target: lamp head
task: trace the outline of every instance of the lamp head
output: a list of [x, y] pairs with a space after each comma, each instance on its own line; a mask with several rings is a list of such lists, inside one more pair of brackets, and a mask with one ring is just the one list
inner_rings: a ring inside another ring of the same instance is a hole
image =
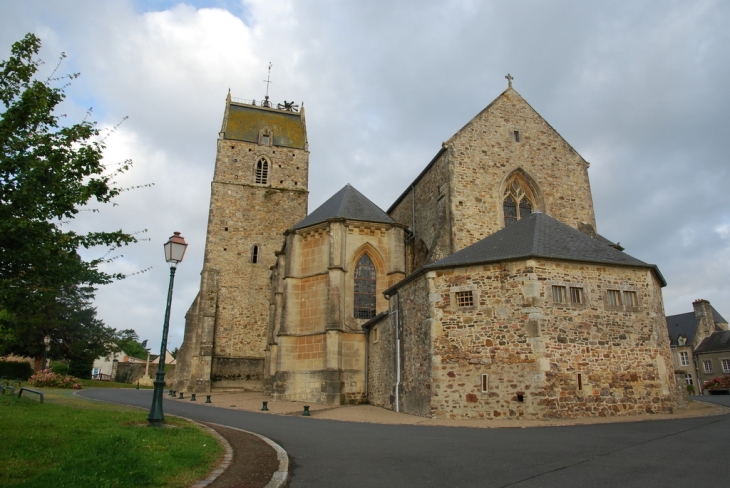
[[180, 234], [180, 232], [175, 232], [164, 245], [165, 258], [167, 262], [171, 264], [171, 266], [175, 266], [182, 261], [188, 244], [186, 243], [184, 238]]

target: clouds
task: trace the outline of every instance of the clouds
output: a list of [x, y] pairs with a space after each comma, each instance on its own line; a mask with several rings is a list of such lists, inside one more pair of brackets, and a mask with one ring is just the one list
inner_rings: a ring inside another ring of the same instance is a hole
[[107, 158], [111, 163], [133, 157], [136, 167], [119, 181], [122, 186], [155, 182], [154, 188], [124, 193], [117, 207], [104, 207], [99, 215], [86, 213], [75, 223], [79, 228], [148, 229], [151, 240], [122, 250], [113, 270], [126, 272], [154, 266], [152, 271], [100, 289], [97, 299], [100, 317], [116, 328], [135, 328], [155, 345], [162, 323], [167, 272], [160, 245], [177, 229], [190, 241], [189, 254], [178, 270], [170, 338], [172, 346], [182, 342], [183, 315], [198, 290], [217, 134], [228, 88], [236, 98], [263, 98], [267, 63], [273, 62], [271, 99], [305, 101], [310, 149], [310, 211], [348, 182], [386, 209], [450, 137], [506, 87], [505, 73], [513, 73], [515, 89], [589, 161], [599, 232], [622, 243], [633, 256], [659, 265], [670, 286], [664, 289], [667, 313], [689, 312], [692, 298], [705, 298], [726, 315], [730, 265], [729, 126], [727, 122], [730, 74], [729, 6], [720, 1], [563, 2], [387, 1], [354, 2], [259, 0], [244, 3], [226, 2], [4, 2], [0, 19], [0, 52], [5, 59], [11, 43], [32, 30], [44, 41], [43, 56], [50, 66], [61, 50], [69, 55], [65, 69], [83, 73], [70, 89], [65, 109], [72, 121], [92, 105], [102, 126], [115, 126], [126, 114], [130, 117], [108, 141]]

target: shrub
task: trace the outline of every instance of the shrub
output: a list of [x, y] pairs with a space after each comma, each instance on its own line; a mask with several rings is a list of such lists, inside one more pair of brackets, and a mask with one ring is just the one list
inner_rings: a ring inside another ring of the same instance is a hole
[[72, 376], [57, 374], [50, 370], [46, 369], [35, 374], [30, 377], [29, 382], [32, 386], [43, 387], [71, 388], [76, 389], [81, 389], [82, 387], [81, 381], [77, 378]]
[[52, 364], [50, 370], [59, 375], [67, 375], [68, 373], [69, 368], [68, 364], [59, 362]]
[[87, 379], [91, 379], [91, 373], [93, 368], [94, 358], [75, 358], [70, 361], [68, 372], [68, 374], [77, 377], [81, 377]]
[[0, 361], [0, 377], [6, 377], [10, 380], [20, 379], [24, 381], [27, 381], [33, 373], [31, 365], [27, 362], [5, 361]]
[[730, 389], [730, 376], [724, 376], [722, 377], [717, 377], [707, 381], [703, 383], [703, 389], [711, 390], [715, 390]]

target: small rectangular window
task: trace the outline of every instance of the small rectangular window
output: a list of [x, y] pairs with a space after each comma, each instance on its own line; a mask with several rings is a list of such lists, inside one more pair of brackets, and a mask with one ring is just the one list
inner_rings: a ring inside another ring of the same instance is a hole
[[584, 303], [583, 290], [582, 288], [576, 287], [571, 287], [570, 290], [570, 297], [571, 303], [577, 304], [581, 304]]
[[680, 360], [681, 366], [688, 366], [689, 364], [688, 352], [680, 352]]
[[686, 383], [689, 385], [693, 385], [693, 379], [692, 374], [688, 373], [685, 376]]
[[553, 285], [552, 290], [553, 302], [558, 303], [562, 303], [566, 302], [566, 286], [561, 286]]
[[267, 145], [269, 144], [270, 140], [270, 136], [268, 135], [263, 135], [262, 138], [262, 144]]
[[379, 332], [378, 328], [373, 328], [372, 333], [373, 331], [373, 342], [376, 343], [379, 341]]
[[607, 295], [607, 304], [612, 307], [621, 307], [621, 296], [619, 290], [608, 290]]
[[707, 373], [711, 373], [713, 372], [713, 368], [711, 360], [705, 360], [704, 362], [703, 360], [704, 372]]
[[458, 307], [470, 307], [474, 305], [473, 299], [473, 295], [471, 290], [467, 291], [460, 291], [455, 293], [456, 301]]
[[637, 293], [634, 291], [624, 291], [624, 303], [626, 307], [638, 307], [638, 300]]
[[515, 142], [520, 142], [520, 132], [517, 130], [516, 129], [513, 133]]
[[583, 389], [582, 375], [583, 374], [579, 373], [577, 375], [577, 381], [578, 391], [582, 391]]
[[488, 374], [482, 374], [481, 377], [481, 392], [484, 393], [488, 393], [489, 389], [489, 385]]
[[730, 373], [730, 359], [723, 359], [721, 360], [723, 372], [726, 373]]

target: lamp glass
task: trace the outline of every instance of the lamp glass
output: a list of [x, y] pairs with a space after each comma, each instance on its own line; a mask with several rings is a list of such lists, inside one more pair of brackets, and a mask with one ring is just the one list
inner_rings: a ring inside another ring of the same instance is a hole
[[44, 344], [48, 346], [50, 344], [51, 340], [50, 336], [45, 336], [43, 340]]

